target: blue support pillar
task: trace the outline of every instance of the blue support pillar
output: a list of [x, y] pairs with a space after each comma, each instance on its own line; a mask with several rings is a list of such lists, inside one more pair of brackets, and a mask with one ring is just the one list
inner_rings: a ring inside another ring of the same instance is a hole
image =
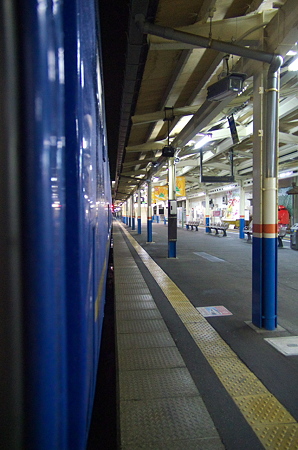
[[240, 216], [239, 227], [239, 237], [240, 239], [244, 239], [245, 237], [244, 229], [245, 227], [245, 218], [242, 216]]
[[277, 238], [270, 237], [272, 238], [263, 238], [263, 253], [264, 257], [263, 261], [265, 269], [263, 275], [263, 315], [262, 326], [267, 330], [274, 330], [277, 326]]
[[152, 242], [152, 219], [153, 218], [149, 217], [147, 219], [147, 242]]
[[252, 249], [252, 322], [257, 328], [262, 328], [262, 299], [263, 291], [262, 268], [263, 264], [262, 253], [262, 239], [255, 233], [254, 233]]
[[207, 216], [206, 214], [205, 223], [206, 221], [205, 225], [206, 225], [205, 231], [208, 233], [210, 233], [210, 227], [209, 229], [210, 221], [209, 215]]
[[171, 258], [176, 258], [176, 241], [169, 241], [168, 250], [168, 257]]

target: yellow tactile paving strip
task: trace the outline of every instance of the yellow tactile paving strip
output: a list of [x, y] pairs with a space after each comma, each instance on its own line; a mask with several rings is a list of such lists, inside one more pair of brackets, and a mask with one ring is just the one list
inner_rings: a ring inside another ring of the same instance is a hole
[[283, 406], [267, 389], [237, 356], [202, 315], [196, 309], [184, 294], [166, 274], [152, 259], [149, 255], [125, 229], [122, 225], [121, 225], [129, 240], [175, 310], [181, 320], [217, 375], [222, 384], [231, 396], [263, 445], [267, 449], [290, 450], [294, 449], [298, 450], [298, 424]]

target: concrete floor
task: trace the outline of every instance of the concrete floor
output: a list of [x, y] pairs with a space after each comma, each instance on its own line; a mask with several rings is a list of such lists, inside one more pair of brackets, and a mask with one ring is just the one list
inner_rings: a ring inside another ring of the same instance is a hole
[[[264, 338], [298, 336], [298, 282], [297, 278], [298, 260], [298, 251], [291, 250], [288, 242], [284, 242], [284, 247], [278, 250], [278, 323], [280, 328], [272, 332], [255, 330], [249, 326], [251, 319], [251, 270], [252, 244], [244, 240], [240, 240], [237, 233], [231, 232], [225, 237], [206, 234], [203, 228], [196, 231], [178, 229], [177, 252], [177, 259], [168, 259], [167, 225], [153, 224], [153, 243], [146, 243], [147, 236], [145, 226], [141, 235], [125, 226], [120, 226], [131, 235], [180, 289], [194, 307], [204, 307], [222, 305], [230, 311], [232, 315], [206, 318], [208, 323], [251, 372], [266, 388], [294, 419], [294, 422], [298, 420], [298, 356], [285, 356], [268, 343]], [[260, 442], [251, 426], [235, 404], [233, 398], [214, 373], [212, 368], [167, 300], [160, 286], [143, 263], [142, 259], [132, 246], [126, 235], [122, 235], [142, 275], [191, 376], [205, 404], [225, 448], [230, 449], [244, 449], [271, 448], [266, 440]], [[281, 441], [279, 448], [298, 448], [297, 439], [297, 423], [292, 423], [294, 441]]]

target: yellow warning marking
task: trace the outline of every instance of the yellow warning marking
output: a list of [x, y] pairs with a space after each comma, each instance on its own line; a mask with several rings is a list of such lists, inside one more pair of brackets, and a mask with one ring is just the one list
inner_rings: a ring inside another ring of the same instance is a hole
[[229, 393], [245, 418], [263, 445], [265, 449], [298, 450], [298, 423], [284, 407], [267, 389], [261, 382], [238, 357], [208, 322], [191, 303], [185, 295], [157, 264], [153, 261], [149, 255], [124, 228], [121, 223], [120, 224], [132, 245], [160, 287], [194, 340], [217, 375], [222, 384]]
[[298, 424], [282, 424], [278, 426], [274, 425], [262, 427], [257, 427], [257, 434], [259, 438], [263, 444], [265, 448], [276, 449], [297, 449], [298, 429]]

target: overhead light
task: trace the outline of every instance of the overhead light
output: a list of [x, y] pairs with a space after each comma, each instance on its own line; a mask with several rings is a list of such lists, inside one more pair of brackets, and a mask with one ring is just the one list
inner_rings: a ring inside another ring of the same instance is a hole
[[205, 134], [207, 135], [202, 135], [202, 138], [197, 142], [196, 143], [194, 147], [194, 149], [199, 149], [201, 148], [212, 139], [212, 135], [210, 134]]
[[288, 71], [298, 71], [298, 58], [296, 58], [291, 62], [293, 63], [289, 64], [288, 69]]
[[293, 175], [293, 171], [288, 171], [284, 172], [281, 172], [278, 177], [279, 179], [288, 178], [292, 176]]
[[192, 153], [179, 157], [180, 161], [184, 160], [191, 157], [191, 156], [196, 155], [198, 154], [196, 153]]
[[189, 115], [181, 117], [181, 118], [175, 126], [171, 131], [171, 136], [175, 136], [177, 134], [181, 132], [181, 131], [187, 124], [192, 118], [193, 117], [193, 113], [192, 115]]
[[286, 54], [286, 56], [293, 56], [297, 55], [298, 52], [296, 51], [298, 50], [297, 46], [298, 42], [295, 42], [295, 44]]
[[232, 190], [238, 187], [238, 184], [234, 184], [230, 185], [227, 185], [223, 186], [223, 191], [227, 191]]
[[244, 80], [246, 79], [247, 75], [243, 73], [230, 73], [230, 74], [211, 85], [207, 89], [207, 100], [216, 101], [221, 101], [226, 99], [235, 97], [238, 93], [242, 91], [243, 87]]

